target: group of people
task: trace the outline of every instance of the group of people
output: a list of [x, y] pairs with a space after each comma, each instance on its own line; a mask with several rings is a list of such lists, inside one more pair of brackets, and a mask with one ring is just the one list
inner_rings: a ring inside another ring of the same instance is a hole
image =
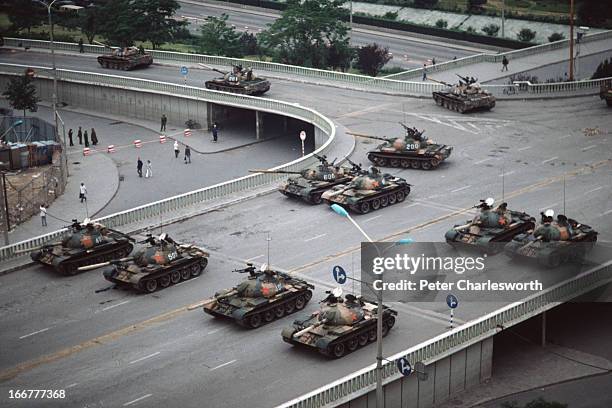
[[[184, 163], [186, 164], [190, 164], [191, 162], [191, 150], [189, 146], [185, 144], [184, 157]], [[178, 158], [180, 153], [180, 149], [179, 144], [177, 140], [175, 140], [174, 144], [174, 148], [175, 158]]]
[[[218, 140], [218, 131], [219, 127], [217, 122], [213, 122], [211, 130], [212, 132], [213, 139], [212, 141], [216, 143]], [[160, 127], [160, 132], [166, 132], [167, 122], [167, 116], [163, 113], [160, 119], [161, 124]], [[177, 145], [175, 141], [175, 153], [177, 150]], [[178, 152], [177, 154], [176, 158], [177, 156], [178, 158]]]
[[[137, 172], [139, 176], [139, 177], [143, 177], [143, 168], [144, 164], [140, 157], [138, 157], [137, 162]], [[150, 160], [148, 158], [146, 166], [145, 178], [149, 178], [152, 177], [152, 164]]]
[[[88, 148], [90, 144], [90, 136], [91, 138], [91, 145], [96, 146], [99, 142], [95, 129], [91, 127], [91, 135], [89, 135], [87, 130], [83, 131], [81, 126], [79, 125], [76, 137], [77, 137], [79, 145], [83, 145]], [[73, 129], [71, 128], [68, 133], [69, 142], [69, 146], [74, 146]]]

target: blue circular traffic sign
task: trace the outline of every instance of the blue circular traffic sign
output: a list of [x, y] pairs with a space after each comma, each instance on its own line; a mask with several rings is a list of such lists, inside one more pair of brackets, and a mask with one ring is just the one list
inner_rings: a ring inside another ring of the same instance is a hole
[[344, 284], [347, 280], [347, 276], [345, 271], [341, 266], [335, 265], [337, 266], [334, 266], [332, 271], [333, 277], [336, 282], [340, 284]]
[[449, 308], [454, 309], [458, 306], [458, 298], [452, 294], [448, 294], [446, 298], [446, 302], [449, 307]]
[[398, 369], [398, 370], [402, 375], [407, 376], [412, 372], [412, 368], [408, 360], [404, 357], [401, 358], [397, 360], [396, 361], [396, 365]]
[[188, 74], [188, 68], [186, 66], [182, 66], [180, 70], [181, 75], [185, 75], [184, 76]]

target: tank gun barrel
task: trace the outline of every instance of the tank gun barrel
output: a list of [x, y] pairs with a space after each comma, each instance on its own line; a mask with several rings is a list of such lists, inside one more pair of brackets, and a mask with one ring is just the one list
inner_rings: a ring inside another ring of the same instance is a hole
[[325, 320], [320, 321], [301, 330], [293, 334], [293, 337], [299, 337], [305, 334], [311, 330], [316, 328], [327, 323], [327, 319], [323, 319]]
[[51, 243], [49, 244], [45, 244], [37, 246], [33, 248], [20, 250], [14, 252], [15, 255], [18, 255], [31, 252], [40, 250], [54, 246], [55, 245]]
[[249, 170], [249, 172], [256, 173], [262, 173], [281, 174], [302, 174], [302, 172], [298, 171], [278, 170], [267, 170], [259, 169], [255, 169], [253, 170]]
[[201, 63], [197, 64], [205, 68], [219, 73], [223, 75], [229, 74], [228, 73], [205, 64]]
[[113, 260], [100, 263], [94, 264], [78, 267], [79, 272], [80, 271], [87, 271], [91, 270], [110, 265], [118, 264], [130, 261], [134, 259], [134, 257], [125, 257], [127, 258], [122, 258], [117, 260]]
[[427, 79], [431, 81], [445, 85], [450, 87], [453, 86], [453, 85], [446, 82], [445, 81], [437, 80], [428, 76]]

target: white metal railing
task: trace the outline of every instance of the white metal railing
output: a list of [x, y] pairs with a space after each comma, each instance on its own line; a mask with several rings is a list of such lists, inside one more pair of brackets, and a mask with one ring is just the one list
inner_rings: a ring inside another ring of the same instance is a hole
[[[166, 93], [177, 97], [192, 98], [232, 106], [264, 111], [296, 118], [313, 124], [330, 137], [315, 153], [324, 154], [330, 149], [335, 138], [335, 126], [331, 120], [311, 109], [291, 103], [268, 99], [226, 93], [168, 83], [116, 76], [58, 69], [59, 81], [85, 83], [93, 85], [147, 92]], [[276, 182], [282, 179], [283, 175], [257, 173], [151, 203], [104, 217], [98, 220], [109, 227], [114, 228], [152, 218], [159, 219], [159, 215], [206, 201], [219, 198]], [[63, 229], [0, 248], [0, 260], [7, 260], [19, 256], [18, 252], [24, 252], [50, 241], [64, 234], [67, 229]], [[298, 171], [319, 162], [312, 153], [302, 158], [274, 168], [283, 170]], [[21, 75], [27, 66], [15, 64], [0, 64], [0, 75]], [[37, 78], [46, 79], [52, 78], [46, 73], [47, 67], [33, 67], [37, 72]]]
[[[539, 293], [530, 296], [520, 302], [515, 302], [479, 318], [389, 357], [388, 360], [393, 361], [405, 356], [413, 366], [417, 362], [424, 362], [430, 364], [496, 334], [500, 331], [552, 308], [563, 302], [567, 301], [612, 281], [612, 260], [589, 270]], [[376, 363], [281, 405], [276, 408], [310, 408], [335, 407], [373, 391], [376, 385]], [[393, 363], [386, 363], [383, 367], [383, 380], [385, 384], [399, 379], [402, 375]]]
[[[248, 65], [258, 70], [287, 74], [294, 77], [307, 78], [315, 80], [329, 81], [362, 90], [380, 91], [420, 96], [429, 95], [434, 91], [444, 89], [444, 85], [438, 83], [406, 80], [422, 76], [422, 68], [379, 78], [360, 75], [267, 62], [206, 55], [152, 50], [146, 50], [153, 55], [155, 59], [188, 63], [203, 63], [213, 65], [223, 65], [228, 66], [234, 64]], [[426, 67], [429, 74], [482, 62], [499, 62], [505, 54], [513, 59], [561, 48], [567, 45], [568, 39], [523, 49], [503, 54], [479, 54]], [[596, 92], [596, 86], [588, 81], [578, 81], [576, 82], [566, 82], [544, 87], [539, 84], [526, 84], [527, 88], [521, 94], [494, 92], [500, 98], [555, 96], [560, 93], [568, 94], [575, 92], [581, 94]], [[9, 46], [20, 46], [24, 47], [49, 49], [49, 41], [9, 38], [5, 38], [5, 44]], [[584, 36], [582, 42], [595, 41], [612, 37], [612, 30]], [[78, 44], [73, 43], [55, 42], [56, 49], [73, 52], [78, 52]], [[97, 45], [84, 45], [84, 50], [89, 53], [100, 54], [107, 52], [105, 47]], [[495, 91], [495, 86], [485, 85], [486, 90], [491, 86]], [[124, 84], [130, 81], [124, 79]]]

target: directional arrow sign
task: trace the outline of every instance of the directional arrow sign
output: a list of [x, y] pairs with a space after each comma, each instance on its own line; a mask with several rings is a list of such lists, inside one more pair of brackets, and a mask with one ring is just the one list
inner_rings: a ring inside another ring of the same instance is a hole
[[340, 284], [344, 284], [347, 280], [347, 276], [345, 271], [342, 267], [337, 265], [338, 266], [334, 266], [332, 271], [333, 277], [336, 282]]
[[182, 66], [180, 70], [181, 75], [185, 76], [188, 75], [188, 68], [186, 66]]
[[399, 371], [402, 375], [407, 376], [412, 372], [412, 368], [408, 360], [404, 357], [401, 358], [397, 360], [396, 359], [396, 364]]
[[458, 305], [458, 301], [457, 297], [452, 294], [449, 294], [446, 298], [446, 302], [449, 307], [449, 308], [453, 309], [457, 307]]

